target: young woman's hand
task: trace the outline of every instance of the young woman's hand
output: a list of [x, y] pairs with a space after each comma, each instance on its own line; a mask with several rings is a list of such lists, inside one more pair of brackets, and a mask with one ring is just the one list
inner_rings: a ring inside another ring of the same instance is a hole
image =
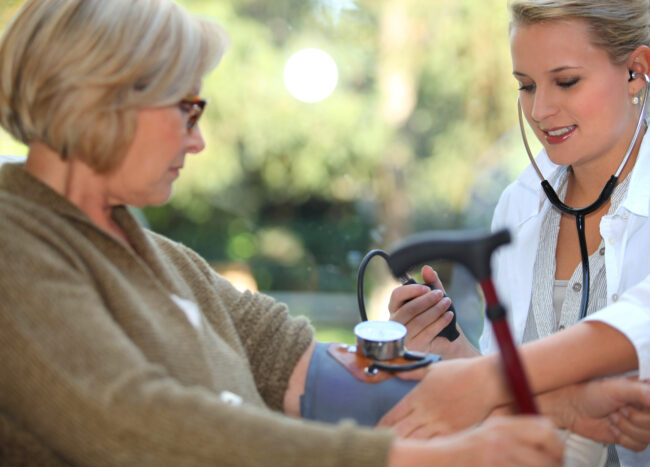
[[[481, 422], [497, 407], [509, 402], [509, 390], [501, 376], [500, 363], [490, 355], [483, 357], [442, 361], [414, 373], [413, 379], [421, 379], [420, 383], [416, 386], [381, 419], [378, 425], [394, 428], [401, 437], [426, 438], [455, 432], [475, 425]], [[403, 373], [400, 378], [409, 378], [409, 373]]]
[[573, 385], [538, 396], [539, 406], [542, 412], [550, 417], [558, 425], [580, 435], [605, 443], [615, 443], [635, 451], [643, 451], [650, 442], [650, 382], [640, 382], [637, 378], [618, 377]]
[[429, 266], [423, 266], [422, 271], [422, 278], [428, 284], [432, 285], [437, 289], [431, 290], [427, 285], [413, 284], [398, 287], [392, 292], [389, 304], [390, 320], [401, 323], [407, 327], [406, 347], [410, 350], [439, 354], [445, 359], [476, 356], [481, 354], [468, 340], [458, 325], [456, 327], [461, 335], [451, 343], [446, 337], [436, 337], [453, 319], [453, 313], [448, 311], [451, 301], [448, 297], [444, 297], [444, 288], [436, 272]]
[[[550, 419], [559, 427], [602, 443], [617, 444], [634, 451], [643, 451], [650, 443], [650, 382], [640, 382], [637, 377], [616, 377], [602, 380], [595, 380], [584, 383], [571, 385], [536, 396], [539, 411]], [[489, 417], [498, 416], [514, 415], [515, 411], [511, 404], [494, 409]]]

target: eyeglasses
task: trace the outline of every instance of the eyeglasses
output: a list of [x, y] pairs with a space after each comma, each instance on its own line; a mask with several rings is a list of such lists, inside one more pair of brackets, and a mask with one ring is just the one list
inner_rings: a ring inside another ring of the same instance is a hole
[[207, 101], [197, 96], [188, 96], [179, 102], [179, 106], [183, 112], [189, 113], [187, 124], [187, 130], [190, 131], [195, 127], [205, 108]]

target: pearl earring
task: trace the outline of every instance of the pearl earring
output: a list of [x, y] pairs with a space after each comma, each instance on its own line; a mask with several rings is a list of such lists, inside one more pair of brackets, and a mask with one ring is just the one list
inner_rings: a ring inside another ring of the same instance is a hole
[[632, 102], [634, 105], [638, 105], [639, 103], [639, 99], [636, 95], [632, 100]]

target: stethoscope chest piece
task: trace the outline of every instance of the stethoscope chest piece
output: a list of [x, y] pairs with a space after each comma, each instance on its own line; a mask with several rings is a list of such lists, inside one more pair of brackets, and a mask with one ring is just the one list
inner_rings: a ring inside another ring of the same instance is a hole
[[357, 350], [364, 356], [371, 359], [383, 361], [390, 360], [404, 356], [405, 352], [405, 339], [407, 332], [406, 326], [399, 323], [391, 321], [375, 321], [371, 320], [358, 323], [354, 329], [357, 345]]

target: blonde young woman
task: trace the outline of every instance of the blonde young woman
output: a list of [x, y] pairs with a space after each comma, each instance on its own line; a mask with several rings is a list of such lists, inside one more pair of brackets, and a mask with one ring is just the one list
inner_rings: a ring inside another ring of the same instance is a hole
[[[536, 342], [522, 346], [524, 362], [535, 390], [554, 387], [549, 382], [579, 381], [613, 372], [638, 371], [642, 379], [650, 378], [650, 221], [647, 215], [650, 203], [650, 141], [641, 111], [650, 68], [650, 6], [648, 0], [512, 0], [508, 3], [512, 18], [510, 31], [513, 74], [519, 85], [519, 101], [523, 115], [544, 148], [536, 160], [502, 195], [493, 216], [493, 229], [509, 228], [514, 237], [513, 244], [498, 252], [494, 262], [494, 276], [499, 295], [509, 314], [516, 342]], [[422, 295], [416, 286], [395, 291], [390, 307], [394, 318], [410, 327], [411, 345], [451, 357], [479, 355], [463, 336], [453, 343], [433, 337], [449, 322], [448, 304], [432, 293]], [[596, 200], [613, 173], [619, 176], [614, 191], [599, 208], [584, 217], [585, 246], [591, 279], [585, 284], [575, 217], [555, 208], [546, 197], [537, 168], [568, 207], [586, 207]], [[610, 449], [607, 465], [650, 465], [650, 452], [639, 453]], [[480, 339], [481, 351], [488, 354], [499, 348], [488, 326]], [[431, 268], [424, 268], [425, 279], [440, 284]], [[587, 318], [577, 323], [585, 303]], [[487, 358], [478, 358], [474, 365], [486, 364]], [[581, 296], [588, 289], [588, 301]], [[649, 414], [634, 413], [638, 418]], [[638, 138], [634, 136], [640, 123]]]

